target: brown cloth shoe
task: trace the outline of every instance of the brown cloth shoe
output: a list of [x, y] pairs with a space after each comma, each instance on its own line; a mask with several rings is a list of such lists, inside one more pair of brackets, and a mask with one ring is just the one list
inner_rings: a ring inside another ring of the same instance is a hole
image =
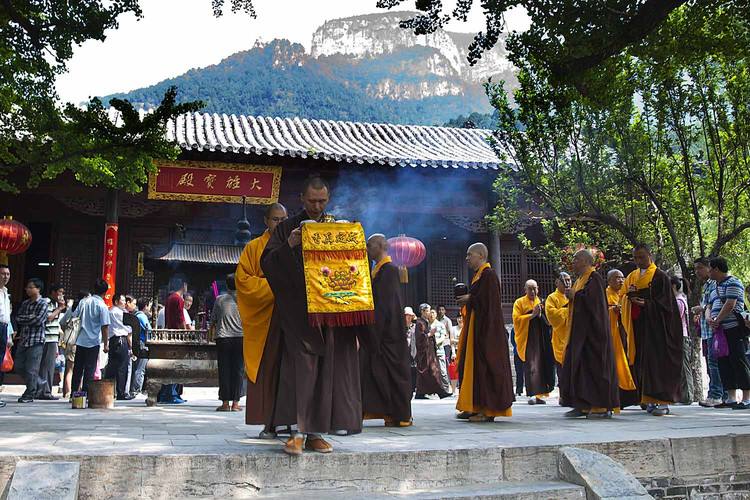
[[333, 446], [322, 438], [318, 437], [308, 437], [305, 444], [305, 449], [311, 451], [322, 453], [331, 453], [333, 450]]
[[294, 435], [288, 439], [283, 449], [286, 454], [294, 456], [298, 456], [302, 454], [303, 450], [304, 436], [302, 435]]

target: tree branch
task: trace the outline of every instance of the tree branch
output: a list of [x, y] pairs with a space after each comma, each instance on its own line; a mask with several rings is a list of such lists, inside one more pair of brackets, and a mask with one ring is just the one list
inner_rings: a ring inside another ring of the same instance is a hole
[[[670, 13], [688, 1], [686, 0], [647, 0], [629, 22], [623, 24], [619, 32], [613, 33], [608, 44], [599, 45], [599, 50], [587, 55], [568, 59], [550, 65], [551, 72], [559, 78], [576, 80], [586, 71], [598, 65], [607, 59], [619, 53], [627, 47], [640, 41], [660, 26]], [[575, 45], [582, 45], [579, 41]]]

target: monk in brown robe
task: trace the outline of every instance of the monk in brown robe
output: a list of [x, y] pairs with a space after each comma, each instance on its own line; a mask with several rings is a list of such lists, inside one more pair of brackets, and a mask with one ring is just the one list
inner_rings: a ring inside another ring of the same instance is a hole
[[608, 304], [609, 308], [610, 328], [612, 336], [613, 348], [620, 392], [620, 405], [622, 409], [628, 406], [638, 404], [638, 398], [635, 383], [633, 379], [627, 356], [627, 334], [621, 320], [621, 303], [625, 290], [624, 286], [625, 278], [622, 272], [617, 269], [611, 269], [607, 275], [608, 286], [606, 290]]
[[294, 456], [300, 455], [304, 449], [329, 454], [334, 448], [320, 435], [336, 430], [361, 431], [362, 411], [357, 348], [358, 328], [311, 327], [308, 318], [301, 241], [301, 223], [306, 220], [319, 221], [326, 219], [324, 211], [329, 199], [329, 186], [321, 177], [312, 176], [303, 183], [301, 199], [304, 208], [301, 213], [279, 224], [269, 241], [261, 258], [261, 267], [276, 298], [269, 336], [279, 334], [282, 345], [281, 363], [275, 413], [283, 421], [293, 414], [299, 430], [287, 441], [283, 451]]
[[535, 280], [528, 280], [525, 285], [526, 294], [515, 301], [513, 309], [513, 315], [514, 335], [519, 356], [524, 362], [524, 378], [528, 399], [528, 404], [546, 404], [545, 400], [554, 389], [555, 378], [554, 369], [555, 369], [550, 330], [544, 314], [544, 307], [538, 296], [538, 286]]
[[461, 376], [461, 388], [457, 404], [458, 411], [471, 413], [469, 422], [492, 422], [496, 416], [512, 417], [512, 404], [515, 399], [508, 344], [508, 338], [501, 306], [501, 291], [499, 279], [487, 261], [488, 254], [486, 246], [481, 243], [475, 243], [468, 248], [466, 260], [470, 269], [475, 272], [468, 294], [457, 298], [459, 304], [465, 307], [464, 327], [459, 339], [459, 348], [458, 369]]
[[619, 409], [619, 393], [612, 344], [604, 279], [594, 268], [594, 257], [590, 251], [583, 249], [575, 253], [573, 261], [573, 269], [578, 278], [573, 287], [566, 292], [569, 302], [569, 314], [567, 342], [560, 380], [560, 392], [565, 395], [563, 405], [574, 408], [565, 414], [566, 417], [611, 418], [613, 409]]
[[383, 419], [386, 427], [406, 427], [411, 425], [411, 373], [409, 347], [405, 333], [406, 328], [402, 295], [398, 268], [391, 263], [391, 259], [388, 255], [388, 242], [383, 234], [374, 234], [367, 240], [367, 250], [369, 258], [376, 263], [372, 271], [372, 286], [375, 311], [375, 322], [360, 339], [360, 376], [364, 419]]
[[622, 321], [627, 333], [628, 360], [634, 369], [635, 380], [641, 405], [656, 417], [670, 414], [669, 404], [679, 400], [682, 364], [682, 323], [676, 299], [668, 276], [654, 264], [649, 246], [640, 243], [633, 250], [634, 263], [639, 267], [627, 277], [624, 285], [626, 292], [622, 300]]
[[263, 424], [264, 428], [259, 437], [264, 438], [272, 438], [276, 436], [275, 429], [276, 425], [292, 425], [294, 421], [274, 422], [274, 407], [278, 385], [280, 353], [280, 337], [275, 329], [269, 339], [270, 326], [274, 304], [273, 294], [260, 266], [261, 255], [277, 225], [287, 219], [287, 211], [283, 205], [276, 203], [269, 206], [263, 216], [266, 229], [262, 235], [250, 241], [245, 247], [239, 261], [235, 275], [238, 307], [243, 325], [243, 352], [245, 371], [248, 378], [246, 412], [246, 424], [251, 425]]
[[437, 356], [435, 335], [430, 326], [431, 320], [430, 315], [432, 307], [428, 304], [421, 304], [419, 308], [420, 310], [420, 316], [416, 321], [415, 333], [417, 354], [416, 359], [417, 376], [416, 385], [415, 399], [427, 399], [427, 394], [436, 394], [442, 399], [451, 395], [443, 389], [440, 366]]

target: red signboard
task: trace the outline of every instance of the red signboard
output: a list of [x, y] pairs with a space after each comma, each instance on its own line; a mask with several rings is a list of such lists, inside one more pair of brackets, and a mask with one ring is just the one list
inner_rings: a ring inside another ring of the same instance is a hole
[[270, 204], [276, 202], [278, 198], [281, 176], [281, 167], [205, 162], [179, 161], [180, 162], [158, 162], [159, 170], [157, 174], [152, 174], [149, 181], [149, 199], [158, 199], [213, 202], [241, 203], [244, 196], [250, 204]]
[[108, 307], [112, 307], [112, 301], [115, 291], [115, 286], [117, 255], [118, 231], [118, 223], [105, 223], [104, 244], [104, 253], [102, 274], [102, 278], [109, 286], [108, 290], [103, 298]]

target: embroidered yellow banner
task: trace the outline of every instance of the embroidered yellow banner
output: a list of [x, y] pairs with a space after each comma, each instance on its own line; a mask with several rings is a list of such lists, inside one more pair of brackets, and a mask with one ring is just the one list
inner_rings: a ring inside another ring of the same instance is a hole
[[360, 223], [307, 223], [302, 225], [302, 244], [308, 314], [310, 323], [315, 326], [324, 325], [338, 327], [372, 324], [374, 320], [374, 307], [364, 231]]

